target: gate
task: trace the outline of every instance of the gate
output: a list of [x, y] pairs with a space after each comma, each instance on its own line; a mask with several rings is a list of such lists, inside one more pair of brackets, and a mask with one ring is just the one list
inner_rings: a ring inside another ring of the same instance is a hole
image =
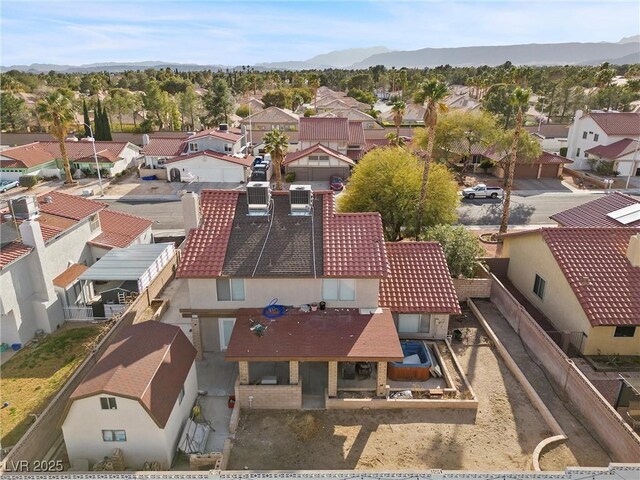
[[65, 319], [68, 321], [90, 321], [94, 320], [93, 309], [90, 307], [85, 307], [83, 306], [79, 307], [63, 307]]

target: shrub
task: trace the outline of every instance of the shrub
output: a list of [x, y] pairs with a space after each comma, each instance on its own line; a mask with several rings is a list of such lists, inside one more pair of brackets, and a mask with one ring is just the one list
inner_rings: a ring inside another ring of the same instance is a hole
[[244, 118], [250, 115], [250, 109], [248, 105], [242, 105], [237, 108], [237, 109], [235, 113], [240, 117]]
[[443, 249], [450, 272], [451, 276], [456, 278], [460, 277], [473, 278], [477, 262], [477, 258], [485, 253], [483, 248], [479, 245], [479, 238], [462, 226], [438, 225], [428, 229], [423, 239], [430, 241], [436, 241], [440, 243]]
[[25, 176], [20, 176], [18, 181], [20, 186], [29, 189], [33, 188], [39, 182], [40, 178], [34, 175], [23, 175]]
[[489, 169], [493, 167], [495, 164], [493, 160], [484, 158], [482, 161], [479, 165], [481, 169], [483, 169], [485, 173], [487, 173]]
[[296, 173], [292, 171], [291, 171], [287, 173], [285, 177], [285, 182], [287, 183], [291, 183], [295, 182], [296, 177]]
[[596, 173], [606, 176], [615, 176], [619, 175], [619, 172], [614, 170], [613, 168], [613, 164], [611, 162], [601, 161], [599, 162], [598, 162], [595, 168]]
[[308, 118], [309, 117], [313, 116], [316, 113], [314, 109], [308, 108], [307, 107], [304, 111], [304, 117]]

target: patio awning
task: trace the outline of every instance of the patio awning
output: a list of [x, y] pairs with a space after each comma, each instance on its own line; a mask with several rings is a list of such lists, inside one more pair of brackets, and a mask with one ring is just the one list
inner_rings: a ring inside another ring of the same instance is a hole
[[[363, 314], [357, 309], [334, 309], [305, 313], [295, 309], [290, 310], [283, 316], [272, 321], [264, 317], [261, 309], [239, 309], [236, 315], [236, 320], [225, 357], [226, 361], [287, 361], [291, 360], [304, 361], [396, 361], [404, 359], [402, 350], [390, 309], [377, 309], [382, 313], [369, 313]], [[258, 322], [267, 328], [260, 337], [250, 328]]]
[[176, 249], [172, 243], [161, 243], [157, 244], [150, 244], [134, 245], [127, 248], [113, 249], [108, 252], [80, 276], [79, 280], [102, 281], [108, 281], [119, 280], [123, 281], [132, 280], [138, 282], [139, 292], [143, 291], [169, 262], [174, 255]]

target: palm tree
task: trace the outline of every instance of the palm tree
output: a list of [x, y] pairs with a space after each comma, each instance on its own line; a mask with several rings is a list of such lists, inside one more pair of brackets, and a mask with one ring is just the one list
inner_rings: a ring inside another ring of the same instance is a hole
[[389, 140], [389, 145], [395, 147], [404, 147], [406, 143], [404, 138], [399, 136], [392, 132], [387, 133], [384, 137]]
[[289, 138], [278, 130], [273, 130], [264, 135], [263, 140], [265, 144], [265, 151], [270, 154], [276, 171], [276, 190], [282, 190], [281, 167], [285, 156], [288, 150]]
[[405, 113], [406, 109], [406, 103], [402, 101], [397, 101], [393, 103], [391, 111], [394, 113], [393, 117], [393, 121], [396, 127], [396, 137], [399, 138], [399, 131], [403, 121], [403, 117]]
[[424, 161], [423, 175], [420, 196], [418, 206], [416, 222], [416, 240], [421, 233], [422, 223], [422, 219], [426, 202], [428, 178], [434, 143], [435, 133], [439, 112], [445, 112], [448, 108], [442, 101], [448, 94], [448, 89], [446, 84], [435, 79], [432, 79], [427, 82], [421, 84], [415, 97], [416, 103], [422, 104], [426, 102], [425, 111], [423, 118], [425, 127], [427, 130], [427, 142], [426, 149], [420, 156]]
[[50, 126], [50, 132], [55, 139], [58, 140], [63, 161], [63, 165], [65, 172], [65, 184], [73, 184], [73, 179], [71, 175], [69, 160], [66, 152], [65, 141], [70, 128], [76, 123], [75, 118], [75, 111], [72, 101], [60, 91], [56, 91], [39, 100], [36, 106], [36, 112], [40, 120]]
[[524, 117], [524, 110], [527, 108], [531, 91], [516, 87], [510, 98], [510, 102], [516, 111], [516, 117], [515, 128], [510, 153], [510, 158], [507, 171], [507, 176], [501, 221], [499, 232], [506, 233], [508, 224], [511, 193], [516, 164], [517, 153], [520, 135], [522, 130]]

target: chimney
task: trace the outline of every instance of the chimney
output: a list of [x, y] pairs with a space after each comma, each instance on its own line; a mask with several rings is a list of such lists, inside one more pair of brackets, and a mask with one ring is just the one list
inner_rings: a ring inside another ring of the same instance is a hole
[[190, 230], [199, 227], [200, 217], [199, 195], [193, 192], [190, 192], [183, 195], [182, 200], [182, 205], [185, 233], [185, 237], [187, 237]]
[[150, 139], [148, 134], [143, 134], [142, 137], [142, 141], [143, 147], [149, 144]]
[[45, 246], [40, 225], [38, 221], [32, 220], [25, 220], [20, 224], [19, 228], [22, 239], [22, 243], [27, 246], [32, 247], [38, 250], [44, 250]]
[[627, 252], [627, 257], [633, 267], [640, 267], [640, 233], [630, 236]]
[[228, 124], [224, 123], [220, 123], [222, 124], [219, 124], [219, 130], [220, 132], [224, 132], [228, 131]]
[[583, 110], [576, 110], [574, 117], [574, 122], [578, 121], [582, 117], [584, 113]]

